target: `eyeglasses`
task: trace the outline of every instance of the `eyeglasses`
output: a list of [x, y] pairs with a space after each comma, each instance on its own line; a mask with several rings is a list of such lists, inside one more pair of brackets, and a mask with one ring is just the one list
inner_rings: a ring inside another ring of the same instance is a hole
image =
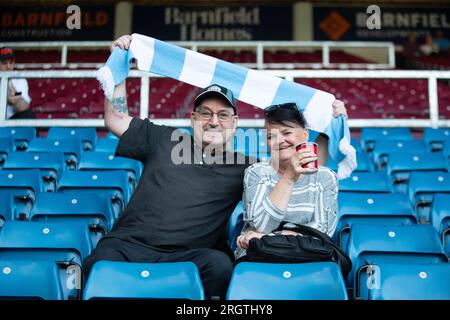
[[284, 104], [280, 104], [272, 105], [264, 109], [264, 113], [267, 115], [279, 108], [294, 110], [298, 112], [300, 112], [298, 109], [297, 104], [295, 103], [282, 103]]
[[231, 120], [235, 115], [230, 113], [226, 111], [212, 112], [213, 111], [207, 109], [203, 109], [199, 108], [198, 110], [195, 110], [200, 116], [201, 119], [206, 121], [207, 120], [211, 120], [213, 117], [215, 113], [220, 121], [226, 122]]

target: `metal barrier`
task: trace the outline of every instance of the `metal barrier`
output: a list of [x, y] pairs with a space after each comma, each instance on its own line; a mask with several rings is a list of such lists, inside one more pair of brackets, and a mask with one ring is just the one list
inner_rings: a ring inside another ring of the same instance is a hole
[[[333, 68], [344, 69], [353, 68], [380, 69], [395, 68], [395, 45], [391, 42], [345, 42], [323, 41], [173, 41], [174, 44], [196, 51], [201, 51], [201, 49], [212, 48], [223, 49], [227, 48], [238, 49], [251, 49], [256, 51], [256, 63], [242, 63], [246, 67], [259, 69], [276, 68], [311, 68], [315, 69], [326, 68]], [[61, 50], [61, 58], [60, 63], [41, 63], [17, 64], [17, 68], [21, 69], [39, 67], [43, 67], [48, 69], [53, 67], [92, 68], [96, 68], [102, 64], [94, 63], [67, 63], [67, 57], [69, 48], [77, 49], [108, 48], [112, 42], [106, 41], [84, 41], [62, 42], [56, 41], [54, 42], [8, 42], [0, 43], [0, 47], [3, 46], [17, 48], [55, 48]], [[386, 48], [388, 63], [332, 63], [330, 60], [330, 51], [333, 49], [342, 49], [345, 48]], [[266, 63], [264, 60], [264, 51], [268, 49], [273, 49], [280, 48], [284, 49], [288, 48], [297, 49], [313, 48], [322, 50], [322, 61], [319, 63]]]
[[[345, 70], [267, 70], [263, 72], [290, 80], [297, 78], [343, 78], [366, 79], [426, 79], [428, 83], [430, 117], [426, 119], [349, 119], [349, 126], [353, 128], [372, 127], [450, 127], [450, 120], [439, 120], [439, 115], [437, 94], [437, 79], [450, 79], [450, 71], [416, 71], [382, 70]], [[15, 120], [5, 120], [7, 96], [7, 79], [12, 78], [94, 78], [96, 70], [73, 70], [41, 71], [24, 71], [0, 72], [1, 81], [0, 90], [0, 126], [31, 126], [40, 127], [63, 126], [88, 127], [103, 127], [105, 122], [101, 119], [53, 119]], [[159, 76], [136, 70], [131, 70], [128, 77], [141, 79], [140, 118], [146, 118], [149, 110], [150, 89], [149, 91], [150, 78]], [[158, 124], [164, 124], [179, 127], [187, 127], [191, 125], [189, 119], [153, 119], [152, 121]], [[263, 127], [263, 119], [242, 119], [238, 122], [240, 127]]]

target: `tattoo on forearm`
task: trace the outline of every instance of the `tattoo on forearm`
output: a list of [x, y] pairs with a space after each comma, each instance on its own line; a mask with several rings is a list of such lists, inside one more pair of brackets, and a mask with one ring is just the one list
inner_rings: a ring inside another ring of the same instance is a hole
[[113, 108], [115, 111], [123, 113], [127, 113], [128, 112], [127, 107], [127, 101], [125, 96], [119, 96], [121, 97], [117, 97], [113, 98], [112, 102]]

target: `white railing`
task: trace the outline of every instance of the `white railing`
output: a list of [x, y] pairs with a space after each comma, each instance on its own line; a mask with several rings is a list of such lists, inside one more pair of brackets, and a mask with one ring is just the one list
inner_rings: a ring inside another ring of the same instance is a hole
[[[196, 51], [202, 51], [202, 49], [212, 48], [223, 49], [227, 48], [238, 49], [253, 49], [256, 53], [256, 63], [243, 63], [246, 67], [259, 69], [276, 68], [284, 68], [288, 69], [303, 68], [311, 68], [315, 69], [326, 68], [331, 68], [346, 69], [351, 68], [382, 69], [395, 68], [395, 45], [391, 42], [344, 42], [322, 41], [173, 41], [174, 44]], [[17, 64], [18, 69], [41, 67], [45, 68], [62, 67], [76, 68], [79, 67], [96, 68], [101, 64], [95, 63], [67, 63], [68, 49], [77, 49], [108, 48], [112, 42], [106, 41], [84, 41], [62, 42], [55, 42], [19, 42], [21, 43], [8, 42], [0, 43], [0, 47], [3, 46], [17, 48], [56, 48], [61, 50], [61, 56], [60, 63], [41, 63]], [[386, 49], [387, 63], [332, 63], [330, 60], [330, 51], [333, 49], [343, 49], [346, 48], [368, 48], [377, 49], [382, 48]], [[265, 50], [274, 49], [279, 48], [288, 49], [321, 49], [322, 53], [322, 61], [315, 63], [266, 63], [264, 60], [264, 54]]]
[[[351, 128], [374, 127], [411, 127], [415, 128], [430, 127], [450, 127], [450, 120], [439, 120], [439, 114], [437, 94], [437, 79], [450, 79], [450, 71], [421, 71], [375, 70], [371, 71], [365, 70], [280, 70], [268, 70], [263, 72], [290, 80], [297, 78], [323, 78], [386, 79], [424, 79], [428, 80], [429, 104], [429, 119], [349, 119], [349, 124]], [[95, 70], [77, 70], [43, 71], [24, 71], [0, 72], [1, 81], [0, 88], [0, 126], [33, 126], [40, 127], [63, 126], [88, 127], [103, 127], [105, 122], [101, 119], [53, 119], [19, 120], [5, 120], [7, 96], [7, 79], [13, 78], [95, 78]], [[131, 70], [128, 77], [141, 79], [140, 118], [146, 118], [149, 113], [149, 106], [150, 92], [149, 88], [150, 78], [159, 76], [135, 70]], [[153, 119], [155, 123], [187, 128], [190, 124], [190, 119]], [[240, 127], [263, 127], [263, 119], [242, 119], [238, 122]]]

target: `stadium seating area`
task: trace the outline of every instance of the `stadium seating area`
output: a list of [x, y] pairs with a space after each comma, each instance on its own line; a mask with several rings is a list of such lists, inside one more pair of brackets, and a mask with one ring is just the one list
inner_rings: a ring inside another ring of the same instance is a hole
[[[132, 195], [142, 172], [142, 164], [133, 160], [113, 157], [118, 141], [110, 134], [101, 138], [94, 128], [51, 128], [45, 138], [39, 137], [35, 128], [0, 128], [0, 298], [60, 299], [158, 298], [203, 299], [204, 294], [197, 268], [191, 263], [162, 264], [106, 262], [96, 264], [87, 282], [82, 279], [81, 262], [95, 247], [99, 239], [109, 231]], [[335, 263], [314, 263], [297, 265], [246, 263], [239, 264], [234, 271], [227, 295], [228, 299], [427, 299], [450, 299], [450, 175], [449, 130], [428, 128], [418, 134], [404, 128], [384, 129], [364, 129], [352, 142], [358, 152], [359, 166], [350, 178], [340, 181], [339, 204], [339, 221], [334, 239], [351, 257], [354, 265], [346, 280]], [[242, 227], [242, 204], [238, 205], [229, 221], [228, 236], [232, 247]], [[256, 145], [236, 144], [238, 150], [251, 155], [266, 154], [265, 134], [258, 134]], [[330, 160], [329, 167], [336, 169], [335, 164]]]

